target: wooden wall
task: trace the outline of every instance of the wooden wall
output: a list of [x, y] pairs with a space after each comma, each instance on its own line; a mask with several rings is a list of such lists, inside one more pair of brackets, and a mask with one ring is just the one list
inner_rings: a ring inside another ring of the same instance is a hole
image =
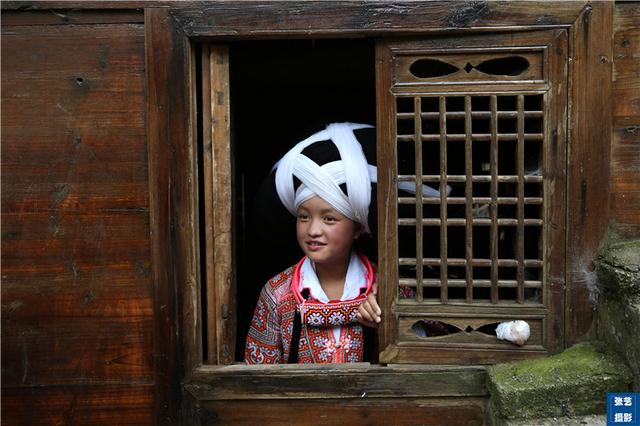
[[640, 238], [640, 2], [632, 3], [617, 3], [614, 18], [614, 41], [613, 124], [614, 130], [611, 155], [611, 210], [613, 226], [624, 238]]
[[145, 120], [145, 58], [143, 13], [47, 12], [11, 12], [2, 14], [2, 381], [2, 423], [8, 425], [61, 424], [152, 424], [154, 387], [152, 287], [150, 258], [147, 159]]
[[[64, 424], [105, 424], [134, 425], [155, 424], [154, 321], [153, 286], [151, 268], [146, 126], [145, 28], [142, 11], [8, 11], [2, 14], [2, 116], [1, 120], [2, 214], [2, 420], [5, 425]], [[640, 4], [617, 3], [615, 17], [614, 132], [612, 145], [611, 213], [617, 227], [628, 239], [640, 236]], [[246, 408], [241, 404], [225, 405], [225, 415], [235, 415]]]

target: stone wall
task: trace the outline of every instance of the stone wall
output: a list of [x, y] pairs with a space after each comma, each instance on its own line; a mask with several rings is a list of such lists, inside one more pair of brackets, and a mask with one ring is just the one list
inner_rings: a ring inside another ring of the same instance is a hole
[[596, 261], [596, 270], [598, 274], [599, 296], [594, 331], [596, 339], [605, 343], [624, 358], [633, 373], [633, 388], [635, 392], [640, 391], [640, 318], [640, 240], [632, 241], [620, 241], [613, 235], [602, 250]]

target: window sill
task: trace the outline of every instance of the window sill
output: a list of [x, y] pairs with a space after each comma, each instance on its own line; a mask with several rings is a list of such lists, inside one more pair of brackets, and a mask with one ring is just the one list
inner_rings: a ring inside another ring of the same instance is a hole
[[312, 365], [257, 365], [252, 366], [238, 365], [220, 366], [204, 365], [195, 370], [189, 382], [185, 384], [185, 388], [197, 401], [226, 400], [283, 399], [406, 398], [468, 396], [484, 397], [488, 394], [485, 387], [486, 371], [485, 366], [415, 365], [372, 365], [368, 363], [354, 364]]

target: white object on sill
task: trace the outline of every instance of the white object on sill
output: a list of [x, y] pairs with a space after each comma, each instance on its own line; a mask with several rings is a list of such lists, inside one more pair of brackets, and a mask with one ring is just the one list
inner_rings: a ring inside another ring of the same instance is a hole
[[530, 328], [527, 322], [520, 320], [513, 321], [505, 322], [499, 324], [496, 328], [496, 337], [501, 340], [506, 340], [521, 346], [524, 345], [530, 336]]

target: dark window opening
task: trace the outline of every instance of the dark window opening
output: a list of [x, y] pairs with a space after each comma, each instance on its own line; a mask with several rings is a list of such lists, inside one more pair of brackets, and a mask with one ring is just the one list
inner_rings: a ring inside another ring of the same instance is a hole
[[286, 40], [233, 42], [229, 44], [230, 60], [231, 137], [234, 154], [235, 200], [235, 241], [237, 300], [237, 322], [236, 361], [242, 361], [246, 336], [259, 293], [267, 280], [297, 262], [303, 254], [297, 246], [294, 226], [278, 241], [266, 238], [251, 222], [252, 199], [260, 184], [283, 154], [296, 143], [318, 131], [331, 122], [348, 121], [376, 125], [374, 42], [366, 39], [324, 39], [320, 40]]

